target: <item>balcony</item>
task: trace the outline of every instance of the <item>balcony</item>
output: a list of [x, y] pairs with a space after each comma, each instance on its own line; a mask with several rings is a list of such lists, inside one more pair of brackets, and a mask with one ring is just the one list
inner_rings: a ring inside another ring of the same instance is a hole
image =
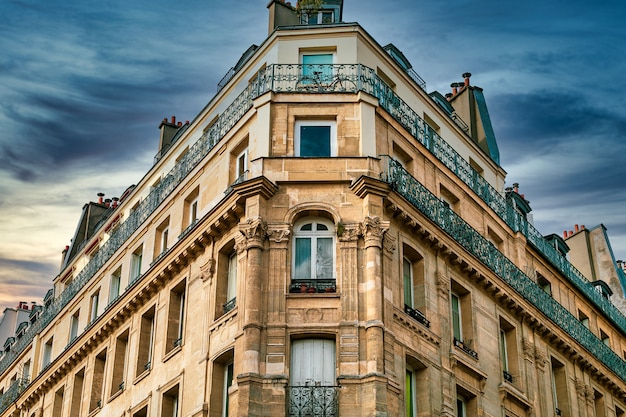
[[411, 317], [428, 328], [430, 327], [430, 322], [426, 318], [426, 317], [423, 313], [416, 309], [412, 308], [405, 304], [405, 306], [404, 311]]
[[464, 342], [463, 341], [456, 338], [454, 338], [454, 346], [460, 349], [465, 353], [473, 358], [473, 359], [478, 360], [478, 353], [469, 347], [469, 345]]
[[289, 289], [289, 293], [307, 293], [311, 294], [322, 293], [336, 293], [336, 279], [311, 279], [305, 280], [299, 279], [297, 280], [292, 280]]
[[11, 383], [10, 387], [2, 394], [0, 394], [0, 414], [1, 414], [14, 403], [24, 389], [28, 386], [29, 382], [29, 378], [19, 378]]
[[289, 398], [287, 408], [287, 417], [338, 417], [338, 396], [339, 386], [287, 386]]

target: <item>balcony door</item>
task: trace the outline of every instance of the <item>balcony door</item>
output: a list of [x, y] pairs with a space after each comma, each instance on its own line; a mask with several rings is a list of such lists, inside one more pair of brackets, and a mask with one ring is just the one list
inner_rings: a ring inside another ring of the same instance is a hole
[[335, 376], [335, 341], [326, 339], [302, 339], [292, 341], [290, 376], [290, 386], [332, 386], [336, 385]]

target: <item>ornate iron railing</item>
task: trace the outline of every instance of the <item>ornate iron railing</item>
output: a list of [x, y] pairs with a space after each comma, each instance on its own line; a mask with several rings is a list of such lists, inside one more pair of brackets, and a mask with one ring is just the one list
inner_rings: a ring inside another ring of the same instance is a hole
[[236, 297], [230, 300], [223, 305], [223, 313], [225, 314], [229, 312], [235, 308], [236, 304]]
[[19, 396], [24, 389], [28, 386], [29, 382], [28, 378], [20, 378], [11, 383], [10, 387], [2, 394], [0, 394], [0, 414], [2, 414]]
[[460, 349], [465, 353], [472, 357], [473, 359], [478, 360], [478, 353], [472, 349], [469, 345], [463, 341], [456, 338], [453, 339], [454, 346]]
[[626, 318], [607, 300], [596, 291], [580, 272], [575, 269], [557, 250], [544, 240], [542, 235], [508, 204], [503, 196], [470, 167], [469, 163], [446, 142], [381, 79], [377, 76], [374, 70], [360, 64], [320, 66], [321, 74], [315, 75], [313, 69], [302, 65], [267, 65], [233, 101], [172, 169], [128, 217], [111, 235], [98, 252], [77, 275], [63, 293], [54, 298], [24, 335], [0, 361], [0, 374], [4, 373], [17, 357], [32, 341], [35, 335], [41, 332], [90, 280], [99, 270], [228, 132], [252, 107], [254, 99], [267, 92], [334, 93], [341, 92], [350, 93], [365, 92], [377, 98], [380, 105], [418, 141], [422, 144], [464, 182], [504, 220], [513, 231], [523, 233], [531, 244], [541, 253], [622, 330], [626, 333]]
[[287, 417], [338, 417], [338, 394], [339, 386], [287, 386], [289, 398], [287, 409]]
[[290, 284], [289, 289], [289, 293], [336, 293], [336, 279], [309, 279], [305, 280], [301, 279], [293, 279]]
[[626, 362], [607, 346], [564, 307], [556, 301], [525, 274], [490, 242], [474, 229], [404, 169], [400, 163], [388, 157], [382, 157], [383, 169], [382, 178], [397, 192], [497, 275], [514, 290], [541, 311], [552, 321], [566, 332], [623, 380], [626, 381]]
[[412, 308], [405, 304], [404, 309], [405, 313], [409, 314], [408, 315], [428, 328], [430, 327], [430, 322], [422, 312], [416, 309]]

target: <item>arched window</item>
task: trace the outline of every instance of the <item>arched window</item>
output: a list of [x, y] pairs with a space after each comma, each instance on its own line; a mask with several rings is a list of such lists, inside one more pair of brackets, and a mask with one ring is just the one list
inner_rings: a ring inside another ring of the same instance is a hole
[[306, 285], [316, 290], [311, 292], [325, 291], [330, 285], [334, 290], [335, 270], [335, 232], [334, 225], [326, 219], [314, 218], [309, 218], [299, 221], [294, 228], [292, 277], [292, 283]]

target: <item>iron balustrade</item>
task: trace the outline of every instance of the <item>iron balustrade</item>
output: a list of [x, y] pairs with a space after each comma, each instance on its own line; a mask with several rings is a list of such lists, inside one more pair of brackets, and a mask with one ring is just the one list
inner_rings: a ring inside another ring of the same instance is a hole
[[503, 370], [503, 376], [504, 380], [510, 383], [513, 383], [514, 381], [513, 375], [509, 372], [507, 370]]
[[626, 362], [607, 346], [564, 307], [557, 302], [485, 238], [405, 170], [400, 163], [389, 157], [382, 157], [383, 166], [382, 179], [416, 208], [491, 270], [514, 290], [542, 312], [553, 322], [567, 333], [623, 380], [626, 381]]
[[2, 414], [5, 410], [11, 406], [23, 391], [27, 387], [29, 383], [29, 378], [19, 378], [12, 382], [9, 388], [2, 394], [0, 394], [0, 414]]
[[236, 297], [230, 300], [223, 305], [223, 313], [225, 314], [231, 311], [235, 308], [236, 304]]
[[455, 337], [453, 340], [454, 346], [462, 350], [462, 351], [470, 356], [476, 360], [478, 360], [478, 353], [471, 348], [468, 344], [463, 341], [458, 339]]
[[289, 293], [336, 293], [336, 279], [293, 279], [289, 287]]
[[[505, 197], [493, 187], [482, 177], [405, 102], [377, 76], [375, 70], [359, 64], [321, 66], [322, 74], [329, 74], [327, 79], [330, 83], [321, 82], [314, 90], [303, 88], [302, 82], [309, 68], [305, 65], [275, 64], [262, 68], [243, 90], [175, 165], [163, 179], [112, 233], [97, 253], [76, 276], [63, 292], [50, 301], [37, 320], [25, 331], [24, 335], [0, 361], [0, 374], [4, 373], [33, 340], [77, 294], [187, 176], [209, 153], [234, 125], [252, 108], [254, 99], [268, 92], [281, 93], [351, 93], [364, 92], [377, 98], [380, 106], [385, 110], [417, 140], [466, 184], [508, 224], [514, 232], [519, 232], [579, 290], [601, 310], [622, 332], [626, 332], [626, 317], [609, 301], [596, 291], [588, 280], [575, 268], [520, 214], [507, 202]], [[536, 285], [530, 280], [526, 285], [530, 288]], [[580, 332], [569, 326], [569, 332]], [[335, 82], [335, 78], [340, 79], [343, 85]], [[489, 253], [490, 249], [476, 248]], [[440, 221], [446, 221], [445, 215]], [[127, 291], [134, 285], [128, 285]]]
[[287, 386], [289, 399], [287, 406], [287, 417], [338, 417], [338, 396], [339, 386]]
[[430, 322], [422, 312], [416, 309], [412, 308], [405, 304], [404, 309], [405, 313], [409, 314], [408, 315], [428, 328], [430, 327]]

